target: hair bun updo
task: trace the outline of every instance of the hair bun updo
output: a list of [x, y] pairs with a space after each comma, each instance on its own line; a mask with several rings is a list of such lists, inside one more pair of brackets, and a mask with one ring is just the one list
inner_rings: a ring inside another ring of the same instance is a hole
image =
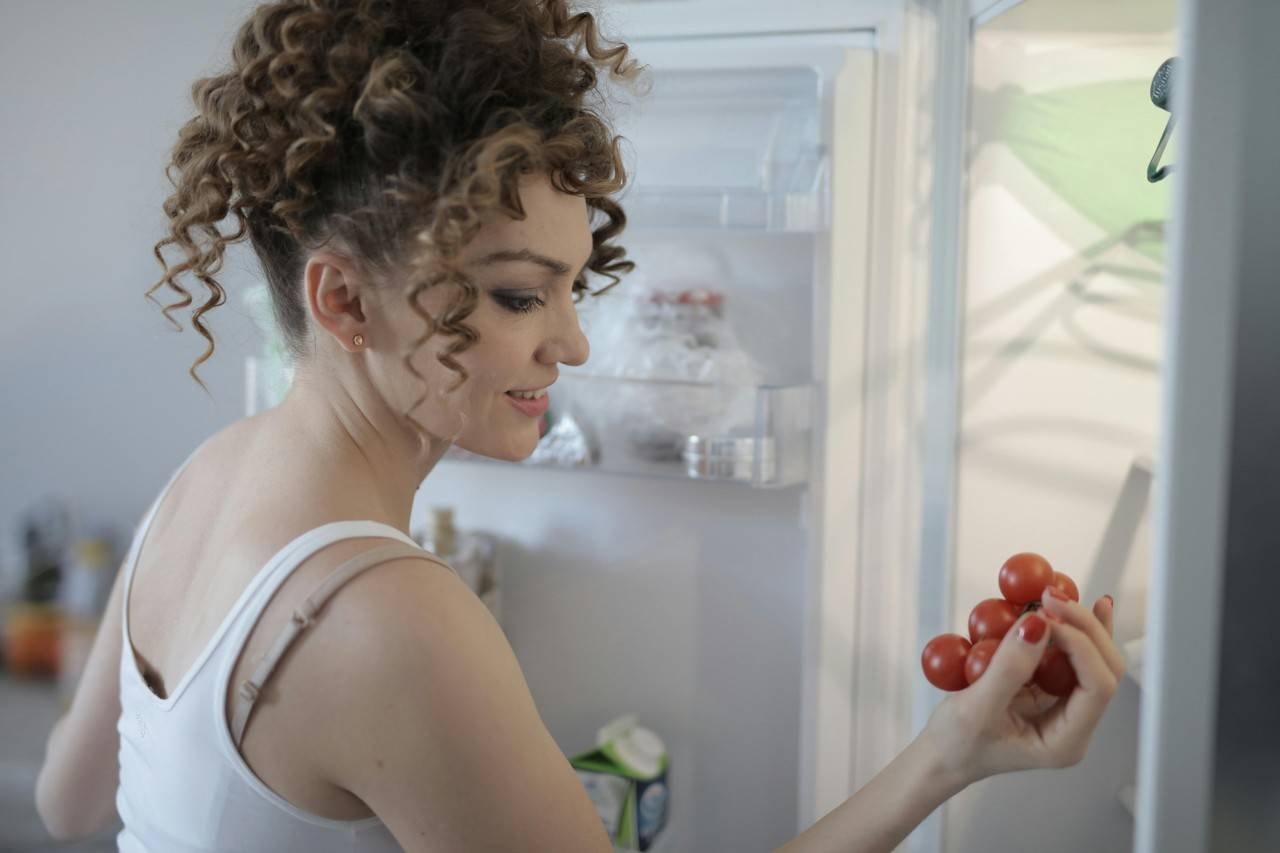
[[[267, 278], [276, 324], [293, 359], [305, 357], [312, 334], [300, 284], [307, 252], [329, 244], [348, 250], [363, 272], [379, 282], [396, 273], [405, 280], [408, 305], [424, 322], [424, 333], [403, 357], [410, 372], [412, 353], [435, 333], [454, 338], [437, 358], [466, 381], [466, 370], [452, 357], [477, 339], [465, 321], [477, 302], [477, 289], [455, 261], [491, 210], [523, 219], [517, 188], [522, 175], [547, 172], [557, 190], [581, 195], [604, 219], [593, 231], [590, 271], [611, 279], [608, 289], [635, 266], [621, 246], [608, 244], [625, 228], [626, 216], [612, 197], [627, 182], [618, 143], [600, 103], [589, 103], [601, 68], [623, 83], [634, 83], [643, 71], [622, 43], [605, 44], [590, 12], [571, 12], [565, 0], [311, 0], [260, 4], [238, 30], [227, 70], [195, 81], [191, 93], [198, 112], [182, 126], [165, 172], [175, 190], [164, 202], [169, 234], [153, 247], [164, 275], [145, 295], [167, 285], [180, 299], [161, 311], [177, 330], [183, 328], [169, 313], [194, 301], [177, 277], [189, 271], [209, 290], [208, 300], [192, 310], [192, 324], [209, 345], [188, 373], [207, 391], [196, 370], [214, 351], [214, 340], [201, 315], [227, 301], [218, 280], [226, 246], [247, 236]], [[455, 296], [439, 317], [431, 317], [416, 301], [421, 292], [445, 284], [455, 284]], [[186, 257], [171, 266], [161, 252], [177, 244]], [[238, 222], [234, 233], [223, 234], [217, 226], [230, 213]], [[578, 295], [588, 289], [582, 278], [573, 285]]]

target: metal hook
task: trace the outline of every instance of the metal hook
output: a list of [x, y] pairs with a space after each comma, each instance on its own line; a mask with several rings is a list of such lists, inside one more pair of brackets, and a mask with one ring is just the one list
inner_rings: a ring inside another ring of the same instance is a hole
[[1170, 137], [1174, 123], [1174, 117], [1172, 113], [1172, 78], [1176, 57], [1167, 59], [1156, 72], [1151, 83], [1150, 96], [1154, 105], [1171, 113], [1154, 154], [1147, 168], [1147, 178], [1149, 182], [1156, 182], [1166, 177], [1173, 169], [1173, 165], [1159, 166], [1159, 162]]
[[1158, 182], [1167, 176], [1173, 169], [1173, 165], [1158, 166], [1159, 161], [1165, 149], [1174, 124], [1174, 118], [1172, 114], [1167, 122], [1154, 154], [1147, 168], [1147, 178], [1149, 182]]

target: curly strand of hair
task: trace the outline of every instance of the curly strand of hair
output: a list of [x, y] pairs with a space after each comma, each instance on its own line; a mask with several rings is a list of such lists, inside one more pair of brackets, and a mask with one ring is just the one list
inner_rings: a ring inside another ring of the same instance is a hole
[[635, 73], [639, 65], [637, 60], [626, 61], [630, 50], [626, 44], [614, 42], [614, 47], [605, 50], [602, 45], [608, 42], [600, 38], [594, 16], [588, 12], [570, 13], [566, 2], [548, 2], [539, 8], [544, 12], [542, 19], [548, 25], [545, 29], [558, 38], [567, 39], [576, 36], [578, 40], [575, 49], [582, 47], [593, 60], [608, 65], [614, 75], [625, 78]]
[[458, 375], [456, 382], [448, 391], [456, 391], [468, 379], [468, 371], [453, 357], [478, 342], [479, 336], [472, 327], [462, 322], [476, 307], [479, 296], [479, 290], [471, 280], [464, 275], [458, 274], [451, 279], [459, 291], [438, 321], [439, 330], [453, 338], [442, 353], [437, 355], [437, 360], [445, 367], [455, 371]]
[[[180, 300], [176, 303], [162, 307], [162, 314], [176, 330], [181, 331], [183, 327], [170, 315], [173, 310], [190, 305], [193, 301], [190, 293], [178, 283], [177, 276], [189, 270], [199, 271], [208, 265], [208, 258], [189, 234], [192, 229], [207, 224], [195, 215], [189, 214], [185, 205], [179, 204], [179, 198], [188, 195], [183, 189], [165, 204], [167, 213], [174, 217], [171, 236], [157, 243], [153, 251], [164, 269], [164, 276], [143, 295], [159, 306], [161, 304], [150, 295], [157, 289], [166, 285], [180, 294]], [[185, 252], [186, 260], [170, 268], [160, 251], [166, 245], [178, 245]]]
[[[163, 270], [163, 277], [143, 295], [161, 308], [164, 318], [179, 332], [183, 327], [168, 314], [174, 308], [191, 304], [191, 294], [177, 282], [176, 277], [195, 266], [199, 259], [200, 254], [194, 242], [190, 239], [187, 210], [191, 206], [194, 189], [188, 182], [174, 178], [171, 171], [175, 166], [185, 173], [206, 138], [207, 124], [202, 116], [197, 116], [186, 123], [181, 129], [178, 142], [174, 146], [171, 164], [165, 170], [176, 191], [164, 202], [163, 209], [170, 222], [170, 235], [157, 243], [153, 251]], [[170, 268], [162, 254], [162, 249], [170, 245], [177, 245], [186, 253], [186, 260], [177, 267]], [[179, 294], [180, 302], [168, 308], [150, 295], [162, 286], [167, 286]]]
[[[179, 331], [183, 328], [171, 315], [172, 311], [193, 304], [192, 294], [177, 282], [177, 276], [190, 270], [210, 291], [210, 298], [193, 312], [192, 325], [210, 345], [188, 371], [208, 394], [209, 391], [194, 370], [212, 355], [214, 347], [213, 337], [201, 317], [206, 311], [225, 303], [225, 293], [213, 275], [221, 270], [225, 249], [228, 244], [244, 237], [247, 225], [241, 215], [238, 229], [231, 235], [223, 236], [215, 226], [228, 214], [233, 185], [219, 169], [209, 167], [218, 157], [209, 148], [209, 124], [199, 116], [183, 126], [171, 165], [177, 165], [185, 174], [200, 175], [196, 181], [175, 182], [175, 193], [166, 200], [164, 208], [171, 222], [170, 235], [157, 243], [153, 251], [163, 270], [162, 279], [146, 292], [145, 297], [159, 304], [151, 295], [157, 289], [166, 285], [180, 294], [180, 301], [162, 308], [162, 315]], [[167, 245], [178, 245], [185, 253], [185, 261], [170, 267], [161, 251]], [[204, 250], [192, 236], [192, 230], [200, 231], [211, 240], [210, 246]]]
[[[189, 374], [208, 392], [207, 388], [196, 373], [196, 368], [211, 357], [215, 347], [214, 339], [211, 332], [201, 319], [202, 315], [213, 308], [226, 304], [226, 294], [224, 289], [212, 275], [221, 271], [225, 255], [226, 246], [243, 238], [247, 232], [247, 221], [244, 216], [240, 216], [238, 229], [233, 234], [223, 235], [214, 224], [202, 226], [213, 242], [204, 257], [204, 266], [195, 272], [196, 277], [210, 290], [210, 298], [192, 312], [191, 321], [197, 332], [207, 340], [209, 346], [189, 369]], [[220, 221], [226, 215], [223, 207], [223, 214], [214, 221]]]
[[161, 313], [176, 331], [182, 331], [182, 326], [168, 314], [170, 308], [152, 296], [155, 290], [166, 285], [177, 292], [187, 300], [184, 304], [190, 304], [191, 299], [190, 295], [174, 278], [174, 272], [170, 270], [167, 262], [162, 255], [162, 250], [165, 246], [177, 244], [178, 240], [174, 238], [165, 238], [155, 244], [153, 248], [153, 254], [165, 271], [160, 281], [155, 284], [144, 293], [144, 297], [162, 309]]
[[[406, 295], [410, 309], [424, 322], [424, 333], [413, 341], [401, 359], [408, 372], [422, 383], [424, 389], [429, 389], [430, 385], [426, 378], [412, 363], [412, 358], [425, 343], [444, 328], [444, 320], [438, 320], [419, 303], [418, 297], [430, 289], [448, 283], [455, 274], [451, 265], [446, 264], [443, 270], [437, 268], [435, 272], [424, 280], [420, 280], [409, 289]], [[429, 394], [425, 391], [409, 405], [406, 415], [423, 436], [430, 436], [428, 428], [425, 424], [413, 417], [412, 412], [426, 400]], [[467, 371], [450, 357], [448, 361], [441, 357], [441, 363], [460, 372], [462, 378], [460, 382], [466, 379]], [[464, 334], [470, 332], [474, 338], [474, 331], [463, 325]], [[456, 390], [458, 383], [450, 390]]]
[[622, 232], [627, 221], [622, 206], [612, 199], [602, 197], [592, 200], [592, 206], [606, 214], [608, 221], [603, 225], [592, 232], [593, 246], [592, 258], [589, 268], [594, 273], [610, 278], [612, 283], [591, 292], [592, 297], [601, 295], [616, 286], [621, 280], [621, 276], [632, 271], [635, 267], [634, 261], [624, 259], [625, 249], [616, 245], [607, 245], [609, 241]]

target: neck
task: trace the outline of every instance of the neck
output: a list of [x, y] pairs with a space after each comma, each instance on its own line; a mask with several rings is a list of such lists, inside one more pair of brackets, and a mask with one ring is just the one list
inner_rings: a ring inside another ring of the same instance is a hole
[[341, 503], [360, 507], [365, 516], [391, 525], [408, 534], [415, 492], [451, 444], [447, 441], [421, 436], [403, 413], [393, 412], [379, 396], [366, 392], [353, 393], [336, 381], [324, 386], [299, 374], [283, 402], [263, 415], [266, 427], [283, 440], [290, 453], [301, 455], [327, 486], [339, 490]]

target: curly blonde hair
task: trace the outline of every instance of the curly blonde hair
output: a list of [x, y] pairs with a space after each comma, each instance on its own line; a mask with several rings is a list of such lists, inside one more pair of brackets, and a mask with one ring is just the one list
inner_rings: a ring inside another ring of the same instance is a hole
[[[238, 30], [228, 70], [194, 82], [191, 93], [199, 112], [182, 127], [165, 172], [175, 189], [164, 204], [170, 232], [153, 250], [165, 272], [145, 296], [166, 285], [181, 297], [161, 312], [180, 331], [170, 312], [194, 301], [177, 279], [188, 270], [209, 290], [208, 300], [192, 310], [192, 324], [209, 345], [188, 372], [208, 393], [196, 370], [214, 351], [214, 341], [201, 316], [227, 300], [217, 279], [227, 245], [248, 235], [268, 281], [274, 316], [291, 357], [304, 357], [311, 330], [300, 282], [308, 250], [334, 242], [353, 251], [359, 271], [376, 279], [405, 274], [407, 304], [424, 322], [424, 331], [404, 356], [404, 365], [421, 380], [410, 357], [437, 332], [453, 338], [436, 358], [466, 381], [467, 371], [453, 358], [479, 338], [464, 321], [478, 304], [478, 290], [455, 260], [490, 210], [525, 218], [516, 187], [524, 174], [547, 172], [557, 190], [584, 196], [590, 212], [605, 215], [593, 233], [589, 270], [612, 280], [606, 287], [589, 292], [583, 277], [573, 283], [575, 298], [608, 290], [635, 266], [622, 247], [608, 244], [625, 227], [626, 217], [613, 195], [627, 182], [618, 143], [600, 106], [587, 105], [601, 66], [627, 84], [644, 72], [621, 42], [605, 48], [590, 12], [571, 13], [565, 0], [282, 0], [259, 5]], [[445, 311], [433, 318], [417, 301], [422, 292], [444, 284], [457, 286]], [[186, 258], [171, 267], [160, 250], [178, 245]], [[224, 236], [217, 226], [231, 212], [239, 223], [236, 232]]]

